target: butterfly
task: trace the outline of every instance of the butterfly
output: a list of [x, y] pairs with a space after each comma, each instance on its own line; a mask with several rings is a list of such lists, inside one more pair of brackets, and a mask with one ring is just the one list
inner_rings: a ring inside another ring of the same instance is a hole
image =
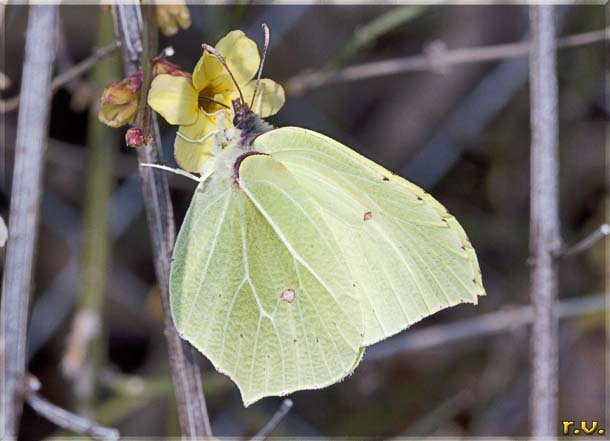
[[[240, 96], [231, 103], [232, 128], [218, 127], [213, 157], [206, 162], [175, 244], [170, 279], [170, 295], [173, 320], [181, 336], [188, 341], [237, 384], [246, 406], [266, 396], [282, 396], [298, 390], [321, 388], [336, 383], [354, 371], [363, 356], [365, 348], [395, 334], [435, 312], [460, 303], [475, 303], [484, 290], [476, 253], [460, 223], [430, 194], [327, 136], [298, 127], [273, 128], [252, 109], [265, 60], [263, 54], [251, 103], [247, 103], [235, 80]], [[204, 44], [205, 50], [217, 57], [232, 78], [231, 70], [218, 51]], [[270, 39], [265, 25], [265, 52]], [[182, 137], [189, 143], [204, 141]]]

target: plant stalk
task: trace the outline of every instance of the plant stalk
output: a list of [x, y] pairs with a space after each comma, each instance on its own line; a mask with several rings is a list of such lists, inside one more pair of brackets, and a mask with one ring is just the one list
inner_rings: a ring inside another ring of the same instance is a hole
[[31, 5], [29, 11], [21, 90], [21, 105], [19, 109], [10, 208], [7, 245], [0, 318], [0, 432], [0, 439], [9, 439], [16, 436], [23, 402], [16, 392], [19, 382], [23, 380], [26, 368], [27, 322], [38, 230], [44, 156], [47, 145], [47, 134], [50, 111], [50, 83], [56, 51], [56, 32], [59, 6]]
[[531, 433], [535, 438], [555, 436], [557, 429], [558, 357], [558, 318], [555, 306], [558, 288], [556, 254], [561, 248], [559, 213], [558, 209], [559, 201], [558, 172], [559, 167], [558, 148], [558, 118], [557, 114], [558, 90], [556, 71], [556, 48], [554, 7], [550, 5], [530, 6], [530, 33], [531, 37], [530, 66], [530, 77], [531, 127], [532, 131], [530, 167], [530, 249], [532, 265], [531, 276], [531, 293], [534, 315], [531, 338], [531, 356], [532, 370], [530, 396]]
[[[196, 354], [191, 345], [181, 339], [172, 321], [169, 300], [169, 275], [172, 251], [175, 240], [175, 226], [167, 176], [163, 171], [149, 167], [140, 167], [140, 173], [144, 194], [146, 214], [150, 231], [156, 273], [160, 289], [164, 318], [164, 331], [167, 341], [170, 367], [174, 383], [180, 421], [183, 435], [190, 437], [211, 437], [212, 433], [202, 386], [200, 370], [196, 360]], [[157, 33], [154, 6], [140, 6], [133, 4], [118, 4], [113, 7], [115, 18], [115, 28], [122, 43], [122, 52], [127, 74], [131, 74], [141, 67], [144, 75], [138, 115], [136, 125], [144, 130], [145, 136], [152, 141], [150, 145], [146, 145], [138, 148], [138, 160], [140, 164], [159, 164], [161, 155], [161, 140], [156, 119], [146, 104], [148, 90], [151, 79], [151, 69], [150, 60], [156, 55]]]
[[[62, 362], [62, 371], [73, 382], [78, 408], [88, 414], [92, 415], [97, 399], [97, 379], [104, 363], [105, 342], [103, 338], [102, 317], [109, 276], [109, 254], [111, 249], [110, 222], [110, 201], [112, 186], [112, 165], [113, 151], [118, 144], [118, 134], [116, 130], [99, 123], [98, 118], [98, 100], [93, 100], [90, 106], [88, 125], [88, 152], [83, 214], [83, 245], [81, 275], [81, 285], [76, 312]], [[98, 62], [92, 70], [90, 81], [94, 89], [94, 96], [100, 96], [104, 85], [120, 77], [120, 60], [116, 55]], [[100, 8], [99, 12], [97, 45], [101, 46], [114, 39], [112, 20], [111, 16]]]

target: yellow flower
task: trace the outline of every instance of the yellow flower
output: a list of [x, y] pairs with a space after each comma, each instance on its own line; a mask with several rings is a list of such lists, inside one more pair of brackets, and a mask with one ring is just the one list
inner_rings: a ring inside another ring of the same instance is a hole
[[[132, 124], [135, 119], [138, 108], [143, 78], [143, 74], [140, 69], [133, 74], [121, 80], [106, 85], [100, 98], [100, 108], [98, 114], [98, 119], [103, 123], [111, 127], [117, 128], [127, 124]], [[166, 58], [159, 57], [152, 60], [152, 73], [153, 77], [161, 74], [166, 74], [190, 78], [190, 74], [183, 72], [178, 65], [170, 62]]]
[[186, 29], [191, 26], [191, 20], [188, 8], [184, 2], [176, 2], [172, 4], [157, 5], [156, 9], [158, 26], [164, 36], [170, 36], [174, 35], [178, 32], [179, 28]]
[[[161, 74], [154, 78], [148, 96], [148, 104], [171, 124], [180, 126], [179, 133], [188, 139], [199, 140], [217, 128], [216, 120], [220, 117], [226, 118], [226, 125], [231, 126], [229, 112], [221, 112], [222, 117], [214, 113], [224, 109], [219, 103], [230, 107], [233, 100], [238, 98], [239, 94], [228, 73], [216, 57], [205, 51], [194, 70], [191, 78]], [[241, 89], [247, 104], [251, 101], [256, 80], [254, 79], [260, 63], [260, 56], [256, 44], [241, 31], [232, 31], [220, 40], [216, 46], [217, 51], [223, 56]], [[200, 172], [205, 161], [212, 155], [211, 150], [214, 141], [210, 138], [203, 142], [191, 142], [177, 136], [174, 145], [176, 160], [180, 167], [191, 172]], [[252, 109], [263, 118], [277, 113], [285, 101], [284, 91], [280, 85], [269, 79], [262, 79]]]

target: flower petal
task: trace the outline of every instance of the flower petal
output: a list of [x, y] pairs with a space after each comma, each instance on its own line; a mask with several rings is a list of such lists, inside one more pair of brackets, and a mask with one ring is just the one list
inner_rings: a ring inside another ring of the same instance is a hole
[[[270, 79], [261, 79], [257, 93], [252, 108], [253, 111], [263, 118], [276, 114], [285, 103], [285, 93], [283, 87], [279, 84]], [[251, 80], [242, 90], [247, 103], [248, 105], [252, 100], [252, 95], [254, 91], [256, 80]], [[236, 96], [232, 96], [233, 99], [238, 97]]]
[[260, 57], [257, 45], [254, 41], [250, 39], [241, 31], [232, 31], [219, 41], [216, 47], [225, 59], [237, 81], [240, 85], [244, 84], [256, 75], [260, 62]]
[[209, 87], [212, 81], [218, 77], [225, 74], [224, 68], [218, 59], [208, 52], [204, 52], [200, 58], [193, 71], [192, 77], [193, 85], [197, 91], [201, 91]]
[[[202, 143], [197, 143], [188, 141], [177, 135], [174, 144], [174, 153], [176, 161], [181, 168], [190, 172], [200, 173], [204, 162], [212, 156], [211, 150], [214, 140], [213, 136]], [[193, 140], [200, 139], [212, 131], [216, 129], [216, 124], [213, 118], [206, 116], [203, 112], [199, 111], [195, 123], [187, 126], [180, 126], [179, 133]]]
[[[242, 86], [255, 76], [260, 62], [260, 57], [256, 43], [250, 39], [241, 31], [232, 31], [220, 40], [215, 47], [220, 53], [226, 61], [238, 84]], [[234, 85], [230, 77], [224, 68], [215, 56], [206, 52], [200, 59], [193, 73], [193, 84], [197, 90], [202, 90], [206, 88], [212, 88], [214, 94], [235, 90]]]
[[188, 125], [193, 124], [196, 120], [198, 112], [198, 93], [194, 88], [190, 78], [174, 76], [166, 74], [161, 74], [153, 79], [150, 90], [148, 94], [148, 103], [153, 109], [164, 117], [168, 123], [176, 125]]
[[157, 19], [157, 23], [164, 36], [172, 36], [178, 32], [179, 28], [186, 29], [191, 26], [191, 20], [189, 11], [184, 1], [175, 1], [174, 3], [165, 5], [159, 4], [156, 5]]
[[107, 103], [102, 105], [98, 113], [98, 117], [99, 121], [111, 127], [116, 128], [120, 127], [126, 124], [130, 124], [134, 121], [138, 106], [137, 100], [134, 100], [125, 104], [117, 104]]

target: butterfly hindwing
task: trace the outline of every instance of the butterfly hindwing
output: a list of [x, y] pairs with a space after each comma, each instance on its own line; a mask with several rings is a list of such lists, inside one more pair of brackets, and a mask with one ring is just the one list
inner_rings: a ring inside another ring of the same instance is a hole
[[176, 243], [170, 283], [173, 318], [179, 332], [209, 359], [218, 370], [229, 375], [240, 388], [244, 402], [248, 404], [268, 395], [284, 395], [295, 390], [319, 388], [336, 382], [351, 372], [360, 359], [364, 327], [359, 299], [349, 267], [344, 261], [339, 247], [328, 234], [329, 229], [318, 207], [281, 163], [266, 155], [252, 155], [242, 161], [239, 171], [239, 181], [214, 175], [198, 186]]

